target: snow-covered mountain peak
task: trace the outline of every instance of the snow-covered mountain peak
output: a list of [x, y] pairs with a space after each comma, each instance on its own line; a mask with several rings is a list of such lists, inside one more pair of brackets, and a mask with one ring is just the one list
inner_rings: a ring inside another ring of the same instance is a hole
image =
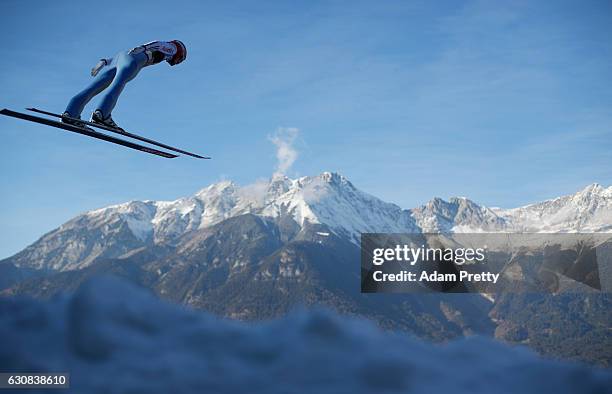
[[355, 188], [344, 176], [336, 173], [326, 172], [316, 176], [309, 176], [293, 179], [278, 174], [266, 181], [260, 181], [241, 187], [230, 181], [221, 181], [202, 189], [192, 196], [172, 201], [134, 201], [89, 212], [86, 216], [102, 218], [118, 217], [126, 221], [140, 240], [144, 240], [152, 235], [156, 242], [172, 243], [186, 232], [211, 226], [231, 217], [249, 213], [274, 218], [285, 216], [290, 216], [300, 225], [307, 223], [325, 224], [334, 230], [348, 236], [356, 242], [361, 232], [414, 230], [414, 225], [410, 221], [409, 214], [396, 205], [384, 202]]
[[142, 211], [148, 211], [155, 202], [147, 200], [143, 201], [137, 200], [132, 200], [127, 202], [108, 206], [103, 208], [98, 209], [86, 212], [85, 214], [91, 217], [102, 216], [106, 215], [110, 213], [115, 214], [139, 214], [144, 212]]
[[267, 199], [275, 198], [289, 191], [293, 187], [294, 183], [291, 179], [286, 176], [282, 175], [274, 175], [270, 180], [266, 188]]
[[77, 217], [49, 233], [17, 255], [17, 264], [23, 261], [37, 268], [69, 269], [88, 265], [97, 257], [118, 256], [130, 250], [152, 243], [172, 245], [178, 243], [184, 235], [193, 231], [210, 227], [227, 219], [244, 214], [252, 214], [269, 218], [292, 218], [300, 227], [309, 224], [321, 224], [358, 245], [361, 233], [381, 232], [392, 233], [429, 232], [460, 233], [493, 232], [612, 232], [612, 187], [605, 188], [597, 184], [590, 185], [577, 193], [513, 209], [489, 208], [464, 197], [455, 197], [448, 200], [434, 198], [418, 208], [404, 209], [359, 190], [345, 177], [337, 173], [325, 172], [315, 176], [306, 176], [294, 179], [278, 174], [269, 179], [242, 186], [226, 180], [211, 185], [190, 196], [171, 201], [132, 201], [91, 211]]
[[238, 186], [233, 182], [229, 180], [223, 180], [216, 183], [214, 183], [202, 189], [195, 194], [194, 197], [199, 198], [204, 196], [224, 194], [230, 194], [235, 191]]
[[268, 203], [260, 212], [266, 216], [279, 216], [283, 214], [290, 214], [301, 226], [305, 222], [325, 224], [333, 230], [350, 238], [358, 243], [359, 234], [365, 232], [389, 232], [412, 231], [415, 227], [407, 211], [403, 210], [395, 204], [387, 203], [357, 189], [343, 176], [336, 173], [325, 172], [317, 176], [304, 177], [291, 181], [291, 185], [286, 192]]
[[604, 194], [608, 193], [612, 191], [612, 187], [605, 188], [600, 184], [596, 182], [589, 185], [588, 185], [581, 191], [578, 193], [587, 193]]
[[349, 187], [353, 188], [353, 186], [347, 178], [342, 175], [338, 173], [332, 172], [323, 172], [319, 177], [324, 181], [330, 184]]
[[605, 232], [612, 231], [612, 187], [605, 188], [599, 184], [594, 183], [575, 193], [513, 209], [496, 209], [495, 212], [501, 217], [513, 223], [513, 227], [518, 231], [533, 232]]
[[291, 179], [284, 175], [276, 174], [268, 180], [241, 187], [228, 180], [213, 184], [199, 191], [193, 196], [171, 201], [133, 201], [93, 211], [85, 214], [98, 220], [125, 220], [138, 238], [144, 240], [153, 233], [156, 241], [171, 242], [187, 231], [208, 227], [233, 216], [249, 213], [270, 217], [290, 216], [301, 226], [307, 222], [323, 224], [356, 241], [362, 232], [405, 232], [412, 231], [435, 232], [507, 232], [546, 232], [607, 231], [612, 230], [612, 187], [605, 188], [597, 183], [591, 184], [576, 193], [513, 209], [490, 208], [480, 205], [465, 197], [453, 197], [448, 200], [436, 197], [420, 207], [406, 211], [394, 204], [387, 203], [358, 189], [343, 175], [331, 172], [324, 172], [319, 175]]
[[481, 206], [469, 199], [464, 197], [453, 197], [446, 201], [440, 198], [436, 197], [424, 205], [418, 208], [412, 209], [412, 214], [419, 226], [423, 232], [442, 232], [446, 233], [455, 232], [479, 232], [486, 231], [495, 232], [505, 230], [507, 226], [498, 216], [494, 211], [487, 207]]
[[606, 188], [601, 185], [597, 183], [592, 183], [594, 184], [589, 185], [574, 195], [576, 197], [583, 200], [594, 199], [608, 199], [612, 198], [612, 186]]

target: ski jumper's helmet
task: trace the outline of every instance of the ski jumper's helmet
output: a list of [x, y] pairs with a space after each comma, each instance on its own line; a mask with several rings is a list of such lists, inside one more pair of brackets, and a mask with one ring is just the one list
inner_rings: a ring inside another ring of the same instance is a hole
[[173, 66], [182, 62], [186, 59], [187, 53], [187, 51], [185, 46], [182, 41], [177, 40], [173, 40], [169, 42], [173, 43], [176, 46], [177, 50], [176, 54], [170, 59], [169, 58], [168, 63], [172, 66]]

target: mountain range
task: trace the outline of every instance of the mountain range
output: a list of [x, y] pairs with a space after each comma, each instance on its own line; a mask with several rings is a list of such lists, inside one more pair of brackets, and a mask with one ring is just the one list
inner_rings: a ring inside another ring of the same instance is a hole
[[63, 224], [8, 260], [16, 266], [63, 271], [84, 268], [99, 258], [115, 258], [144, 246], [159, 245], [178, 245], [188, 234], [208, 228], [230, 218], [251, 214], [266, 220], [290, 221], [300, 230], [312, 225], [322, 225], [336, 235], [358, 245], [360, 233], [445, 232], [475, 233], [480, 232], [612, 232], [612, 187], [605, 188], [597, 184], [590, 185], [577, 193], [513, 209], [490, 208], [476, 203], [466, 198], [452, 198], [448, 201], [436, 197], [424, 205], [413, 209], [404, 209], [358, 190], [342, 175], [326, 172], [318, 176], [290, 179], [283, 176], [273, 178], [268, 182], [241, 187], [227, 180], [206, 187], [192, 196], [170, 201], [132, 201], [87, 212]]
[[152, 290], [160, 297], [230, 318], [256, 320], [284, 315], [298, 306], [325, 305], [345, 314], [364, 316], [387, 328], [405, 330], [424, 338], [440, 340], [475, 334], [494, 336], [507, 341], [528, 344], [542, 353], [610, 365], [612, 361], [612, 340], [600, 344], [597, 338], [609, 338], [610, 300], [606, 294], [558, 295], [510, 295], [493, 299], [474, 294], [443, 294], [421, 295], [360, 293], [359, 239], [361, 233], [375, 232], [396, 233], [432, 232], [453, 233], [493, 232], [612, 232], [612, 188], [593, 184], [574, 194], [513, 209], [488, 208], [466, 198], [434, 199], [415, 209], [404, 209], [361, 191], [342, 175], [326, 172], [316, 176], [293, 179], [276, 175], [268, 181], [241, 187], [229, 181], [213, 184], [191, 196], [172, 201], [134, 201], [85, 212], [46, 234], [19, 253], [0, 262], [0, 291], [3, 296], [27, 295], [45, 299], [61, 292], [73, 291], [91, 277], [110, 273]]

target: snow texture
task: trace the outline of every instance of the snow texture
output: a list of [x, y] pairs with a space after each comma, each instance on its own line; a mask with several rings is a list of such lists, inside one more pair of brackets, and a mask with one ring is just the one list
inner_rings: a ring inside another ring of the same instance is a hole
[[[121, 212], [136, 236], [143, 239], [148, 232], [153, 232], [157, 240], [174, 239], [189, 230], [207, 227], [233, 216], [250, 213], [271, 217], [290, 215], [302, 226], [305, 222], [325, 224], [333, 230], [358, 242], [359, 234], [367, 232], [448, 232], [460, 233], [493, 232], [612, 232], [612, 187], [605, 188], [595, 183], [574, 194], [514, 209], [487, 208], [463, 197], [451, 198], [449, 202], [436, 198], [418, 208], [406, 210], [358, 190], [344, 177], [338, 174], [326, 172], [318, 176], [297, 178], [293, 180], [281, 175], [275, 176], [257, 192], [250, 186], [242, 188], [229, 181], [214, 184], [198, 192], [195, 196], [168, 202], [132, 202], [88, 213], [88, 216], [107, 215], [112, 211]], [[137, 208], [142, 204], [147, 204], [153, 210], [145, 212]]]
[[84, 285], [76, 293], [46, 302], [18, 299], [0, 300], [0, 335], [4, 342], [0, 349], [0, 370], [5, 371], [68, 371], [71, 375], [71, 392], [80, 393], [254, 393], [524, 393], [605, 393], [612, 385], [612, 373], [581, 365], [544, 360], [523, 347], [512, 347], [476, 336], [440, 346], [421, 342], [406, 335], [381, 331], [367, 321], [346, 319], [324, 310], [296, 312], [281, 319], [257, 324], [229, 321], [161, 302], [146, 291], [114, 278], [101, 277]]
[[[612, 186], [607, 188], [594, 184], [574, 194], [514, 209], [487, 208], [463, 197], [451, 198], [448, 202], [437, 197], [417, 209], [404, 209], [358, 190], [343, 176], [335, 173], [325, 172], [319, 175], [294, 179], [276, 173], [271, 179], [241, 187], [230, 181], [224, 181], [208, 186], [192, 196], [172, 201], [133, 201], [88, 212], [75, 218], [44, 236], [38, 241], [23, 251], [16, 263], [26, 262], [33, 268], [49, 268], [59, 270], [79, 269], [88, 266], [98, 257], [117, 257], [133, 248], [153, 243], [171, 245], [175, 244], [190, 231], [209, 227], [229, 218], [248, 213], [271, 218], [290, 217], [301, 226], [307, 224], [322, 224], [337, 235], [345, 237], [358, 246], [361, 233], [416, 233], [420, 232], [443, 233], [510, 233], [603, 232], [612, 233]], [[130, 236], [124, 234], [129, 228]]]
[[[152, 235], [157, 242], [167, 242], [175, 240], [188, 231], [211, 226], [231, 217], [248, 213], [274, 218], [289, 214], [298, 224], [323, 224], [357, 242], [361, 232], [410, 232], [419, 231], [408, 211], [357, 190], [344, 176], [327, 172], [318, 176], [301, 178], [293, 180], [281, 175], [275, 175], [267, 184], [250, 185], [243, 188], [229, 181], [222, 181], [201, 190], [193, 196], [173, 201], [134, 201], [97, 210], [85, 214], [90, 220], [101, 220], [119, 214], [128, 224], [134, 235], [143, 240]], [[141, 213], [143, 203], [150, 210], [148, 215]]]

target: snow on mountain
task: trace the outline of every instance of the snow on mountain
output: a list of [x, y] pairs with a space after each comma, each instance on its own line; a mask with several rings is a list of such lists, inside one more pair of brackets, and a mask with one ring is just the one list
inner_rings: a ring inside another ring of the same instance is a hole
[[577, 193], [514, 209], [495, 209], [494, 212], [505, 221], [509, 223], [509, 227], [514, 231], [533, 232], [612, 232], [612, 187], [605, 188], [598, 184], [592, 184]]
[[407, 211], [394, 204], [384, 202], [377, 198], [358, 190], [343, 176], [333, 173], [326, 172], [316, 177], [305, 177], [292, 181], [287, 191], [266, 201], [259, 213], [265, 216], [277, 217], [284, 213], [290, 215], [302, 226], [305, 222], [324, 224], [339, 234], [346, 236], [358, 243], [360, 233], [373, 232], [413, 232], [419, 229]]
[[474, 233], [475, 232], [498, 232], [508, 230], [508, 223], [489, 208], [480, 206], [468, 199], [464, 198], [452, 198], [447, 202], [439, 198], [434, 198], [423, 206], [411, 210], [412, 214], [422, 231], [434, 233], [443, 232], [447, 233], [452, 232]]
[[479, 205], [465, 198], [451, 198], [449, 202], [435, 198], [423, 206], [412, 210], [414, 216], [420, 228], [425, 232], [445, 232], [466, 233], [489, 232], [535, 232], [544, 233], [567, 232], [612, 232], [612, 187], [605, 188], [598, 184], [592, 184], [577, 193], [513, 209], [491, 208]]
[[254, 324], [219, 319], [211, 315], [164, 303], [147, 292], [117, 279], [100, 277], [84, 285], [72, 295], [45, 302], [16, 298], [0, 299], [0, 330], [3, 340], [0, 356], [6, 371], [71, 371], [71, 391], [82, 393], [201, 393], [205, 392], [226, 393], [400, 393], [417, 392], [440, 393], [604, 393], [612, 383], [611, 371], [545, 359], [522, 347], [514, 347], [482, 337], [473, 337], [439, 345], [422, 342], [408, 335], [380, 330], [369, 321], [343, 318], [331, 312], [316, 310], [297, 312], [277, 320]]
[[487, 208], [465, 198], [451, 198], [448, 202], [436, 197], [421, 207], [407, 210], [358, 190], [343, 175], [326, 172], [319, 175], [294, 179], [276, 175], [268, 181], [242, 187], [228, 181], [217, 182], [191, 196], [172, 201], [133, 201], [88, 212], [79, 216], [47, 234], [35, 243], [10, 259], [17, 265], [65, 270], [85, 267], [98, 257], [117, 257], [136, 248], [155, 243], [174, 245], [190, 231], [208, 227], [229, 218], [248, 213], [272, 218], [289, 217], [302, 227], [305, 223], [326, 225], [333, 232], [358, 244], [360, 234], [366, 232], [447, 232], [462, 233], [485, 232], [612, 232], [612, 187], [607, 188], [594, 184], [577, 193], [514, 209]]
[[[116, 221], [124, 221], [134, 235], [140, 240], [145, 241], [150, 235], [153, 230], [153, 226], [152, 221], [156, 213], [156, 204], [149, 201], [133, 201], [125, 204], [115, 205], [85, 213], [86, 218], [90, 219], [89, 224], [93, 227], [101, 227], [108, 229], [108, 225]], [[72, 221], [61, 226], [60, 229], [67, 229], [72, 224], [80, 225], [81, 221], [75, 223]], [[83, 219], [83, 217], [79, 217], [76, 219]]]
[[353, 238], [356, 242], [361, 232], [399, 232], [418, 231], [418, 228], [408, 212], [395, 205], [383, 201], [358, 190], [344, 176], [327, 172], [315, 177], [304, 177], [293, 180], [283, 176], [273, 178], [259, 189], [253, 185], [242, 188], [229, 181], [219, 182], [197, 192], [194, 196], [173, 201], [148, 201], [142, 202], [134, 201], [90, 212], [85, 214], [96, 221], [102, 220], [109, 215], [121, 215], [138, 238], [144, 240], [151, 236], [158, 242], [171, 242], [188, 231], [211, 226], [228, 218], [248, 213], [274, 218], [286, 215], [291, 217], [301, 226], [308, 222], [312, 224], [324, 224], [341, 234]]
[[190, 230], [207, 227], [233, 216], [250, 213], [271, 217], [290, 215], [300, 226], [306, 222], [325, 224], [333, 230], [358, 241], [359, 234], [366, 232], [539, 232], [593, 232], [612, 231], [612, 187], [606, 188], [594, 183], [578, 193], [514, 209], [489, 208], [481, 206], [466, 198], [451, 198], [448, 202], [438, 198], [433, 199], [423, 206], [406, 211], [394, 204], [388, 203], [358, 190], [344, 177], [338, 174], [326, 172], [318, 176], [292, 180], [286, 177], [276, 177], [258, 191], [251, 186], [242, 188], [227, 180], [210, 186], [190, 197], [168, 202], [131, 202], [91, 212], [86, 215], [102, 220], [110, 214], [118, 214], [123, 216], [134, 235], [143, 240], [153, 234], [157, 242], [171, 241]]

